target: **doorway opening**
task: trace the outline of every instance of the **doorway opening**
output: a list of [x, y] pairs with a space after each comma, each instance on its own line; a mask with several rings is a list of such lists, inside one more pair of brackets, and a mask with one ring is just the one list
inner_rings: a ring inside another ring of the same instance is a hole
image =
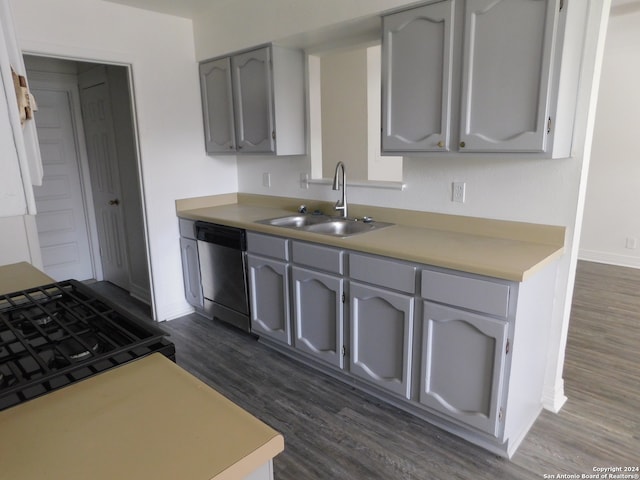
[[143, 195], [134, 110], [133, 92], [129, 66], [96, 63], [30, 55], [24, 55], [31, 90], [39, 107], [35, 117], [44, 171], [42, 186], [34, 189], [37, 210], [36, 221], [45, 272], [56, 280], [67, 279], [109, 281], [153, 307]]

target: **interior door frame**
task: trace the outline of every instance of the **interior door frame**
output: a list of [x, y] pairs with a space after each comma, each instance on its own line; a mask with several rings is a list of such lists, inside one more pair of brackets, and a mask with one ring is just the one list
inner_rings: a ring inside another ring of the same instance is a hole
[[[138, 120], [135, 89], [133, 78], [133, 62], [116, 61], [99, 58], [97, 52], [91, 55], [75, 57], [63, 54], [48, 53], [36, 50], [24, 49], [21, 54], [77, 62], [85, 62], [122, 67], [126, 67], [131, 109], [132, 131], [136, 156], [136, 168], [138, 175], [138, 181], [141, 194], [141, 201], [145, 250], [147, 255], [147, 272], [149, 280], [151, 317], [157, 321], [157, 314], [154, 283], [149, 239], [147, 205], [144, 177], [144, 171], [142, 167]], [[84, 191], [85, 196], [89, 194], [90, 198], [85, 198], [86, 206], [92, 211], [88, 215], [93, 217], [93, 223], [90, 227], [90, 240], [94, 247], [100, 245], [97, 241], [97, 227], [91, 189]], [[78, 142], [86, 167], [83, 171], [83, 179], [88, 178], [90, 188], [90, 183], [86, 145], [84, 138], [84, 129], [81, 129]], [[103, 275], [98, 248], [91, 248], [97, 255], [97, 262], [94, 256], [96, 279], [102, 279]], [[78, 118], [82, 119], [81, 114]]]
[[80, 176], [80, 183], [85, 213], [85, 222], [87, 229], [93, 274], [97, 280], [101, 280], [103, 276], [97, 232], [97, 223], [94, 206], [88, 158], [80, 103], [79, 88], [75, 76], [63, 73], [43, 72], [34, 72], [29, 74], [29, 81], [32, 87], [37, 88], [45, 82], [55, 82], [69, 95], [72, 126]]

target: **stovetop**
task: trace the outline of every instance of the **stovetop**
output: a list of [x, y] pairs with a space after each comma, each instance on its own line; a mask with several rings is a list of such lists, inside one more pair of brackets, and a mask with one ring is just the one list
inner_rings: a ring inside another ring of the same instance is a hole
[[175, 348], [160, 328], [127, 312], [78, 281], [69, 280], [0, 296], [0, 411], [109, 369], [154, 352], [159, 352], [175, 361]]

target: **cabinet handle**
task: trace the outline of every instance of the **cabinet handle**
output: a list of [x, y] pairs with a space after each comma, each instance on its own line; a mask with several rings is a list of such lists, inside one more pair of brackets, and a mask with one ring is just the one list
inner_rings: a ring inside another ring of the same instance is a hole
[[114, 206], [114, 205], [116, 206], [120, 204], [118, 203], [120, 203], [118, 199], [113, 199], [108, 202], [109, 205]]
[[460, 142], [460, 147], [463, 148], [466, 146], [466, 143], [463, 141]]
[[439, 148], [443, 148], [444, 147], [444, 143], [443, 141], [439, 141], [437, 144], [437, 145]]

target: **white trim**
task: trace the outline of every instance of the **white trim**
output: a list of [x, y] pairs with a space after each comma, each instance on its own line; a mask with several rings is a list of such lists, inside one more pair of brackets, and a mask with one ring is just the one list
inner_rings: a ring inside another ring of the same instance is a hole
[[584, 249], [580, 249], [578, 257], [581, 260], [625, 267], [636, 268], [640, 268], [640, 257], [636, 256], [618, 254], [609, 252]]
[[[359, 188], [366, 188], [383, 189], [404, 191], [406, 188], [406, 183], [390, 181], [375, 181], [363, 180], [361, 181], [347, 181], [347, 186], [350, 188], [354, 187]], [[332, 185], [333, 181], [332, 179], [322, 178], [324, 179], [308, 179], [307, 184], [324, 185]]]
[[549, 387], [548, 385], [544, 385], [542, 403], [544, 409], [548, 410], [554, 413], [558, 413], [568, 399], [564, 393], [564, 381], [560, 378], [560, 384], [553, 387]]

